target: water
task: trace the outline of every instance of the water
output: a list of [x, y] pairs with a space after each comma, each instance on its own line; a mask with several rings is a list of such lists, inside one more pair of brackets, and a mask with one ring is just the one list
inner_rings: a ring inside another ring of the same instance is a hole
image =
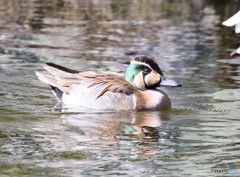
[[[240, 57], [230, 58], [228, 53], [239, 45], [239, 36], [234, 34], [233, 29], [221, 26], [221, 22], [229, 17], [239, 10], [240, 5], [239, 1], [224, 1], [216, 3], [212, 1], [127, 1], [83, 1], [79, 0], [65, 1], [39, 1], [35, 0], [17, 1], [1, 0], [0, 5], [0, 137], [0, 176], [188, 176], [215, 176], [211, 168], [238, 169], [240, 174], [239, 156], [240, 152], [239, 130], [240, 100]], [[91, 110], [84, 112], [67, 112], [63, 113], [52, 111], [56, 102], [46, 85], [37, 80], [34, 72], [42, 68], [44, 62], [53, 62], [77, 69], [123, 71], [134, 54], [145, 54], [153, 56], [161, 67], [165, 75], [183, 83], [183, 88], [164, 88], [172, 100], [173, 108], [167, 111], [159, 112], [100, 112]]]

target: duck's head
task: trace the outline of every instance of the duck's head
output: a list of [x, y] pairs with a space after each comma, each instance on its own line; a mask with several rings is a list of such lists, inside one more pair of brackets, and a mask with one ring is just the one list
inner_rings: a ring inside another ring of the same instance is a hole
[[156, 87], [163, 86], [164, 86], [178, 87], [182, 85], [176, 82], [177, 81], [167, 79], [163, 74], [161, 70], [157, 64], [154, 60], [155, 59], [145, 56], [136, 56], [131, 62], [125, 73], [125, 79], [133, 86], [142, 90], [151, 89], [155, 89]]

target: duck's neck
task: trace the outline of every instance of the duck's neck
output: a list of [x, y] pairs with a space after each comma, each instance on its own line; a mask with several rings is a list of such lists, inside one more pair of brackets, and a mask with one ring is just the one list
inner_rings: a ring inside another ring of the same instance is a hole
[[135, 109], [138, 110], [162, 110], [171, 108], [171, 102], [169, 98], [163, 91], [155, 89], [156, 90], [143, 90], [145, 91], [138, 90], [135, 94]]

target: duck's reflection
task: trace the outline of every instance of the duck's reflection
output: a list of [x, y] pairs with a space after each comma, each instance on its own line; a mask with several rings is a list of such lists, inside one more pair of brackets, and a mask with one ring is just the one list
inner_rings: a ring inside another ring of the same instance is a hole
[[122, 153], [127, 154], [153, 154], [160, 153], [164, 139], [166, 139], [166, 135], [162, 140], [162, 131], [161, 127], [169, 118], [169, 112], [135, 112], [131, 113], [129, 112], [121, 113], [117, 113], [95, 113], [87, 114], [83, 113], [79, 114], [66, 114], [62, 116], [63, 123], [69, 126], [71, 130], [67, 131], [82, 132], [78, 134], [74, 132], [74, 137], [77, 141], [94, 142], [98, 141], [116, 142], [119, 149]]

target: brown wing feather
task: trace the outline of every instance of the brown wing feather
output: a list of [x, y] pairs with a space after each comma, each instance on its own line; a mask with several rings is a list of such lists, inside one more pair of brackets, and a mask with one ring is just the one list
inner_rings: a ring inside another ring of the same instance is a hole
[[111, 86], [112, 88], [112, 84], [111, 84], [107, 86], [99, 93], [99, 95], [95, 98], [97, 99], [103, 95], [104, 95], [105, 92], [106, 94], [107, 90], [108, 92]]
[[130, 84], [122, 77], [115, 75], [95, 75], [97, 76], [92, 77], [94, 76], [89, 77], [89, 76], [86, 78], [91, 79], [95, 81], [87, 87], [91, 87], [101, 85], [106, 85], [106, 86], [99, 94], [96, 98], [97, 99], [104, 95], [107, 91], [113, 92], [116, 93], [120, 93], [124, 94], [129, 95], [133, 93], [135, 88]]

